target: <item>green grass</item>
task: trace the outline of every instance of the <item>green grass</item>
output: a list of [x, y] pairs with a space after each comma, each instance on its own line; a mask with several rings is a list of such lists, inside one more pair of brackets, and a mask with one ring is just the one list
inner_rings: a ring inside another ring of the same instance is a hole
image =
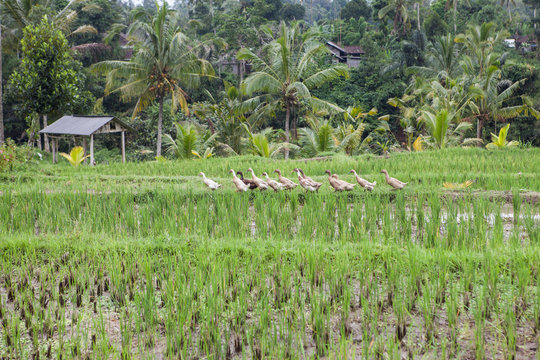
[[[388, 159], [369, 156], [357, 158], [338, 157], [328, 161], [280, 161], [248, 157], [177, 162], [131, 164], [73, 168], [63, 164], [32, 167], [0, 175], [3, 181], [0, 198], [0, 358], [174, 358], [359, 358], [364, 359], [387, 358], [534, 358], [540, 330], [540, 225], [538, 195], [540, 188], [540, 151], [535, 149], [492, 152], [476, 149], [453, 149], [436, 152], [394, 154]], [[235, 193], [227, 170], [253, 168], [258, 174], [280, 168], [287, 177], [296, 166], [324, 184], [319, 194], [300, 191]], [[327, 169], [352, 182], [351, 168], [378, 184], [373, 192], [332, 193], [323, 171]], [[409, 184], [403, 191], [392, 191], [379, 172], [382, 168]], [[210, 193], [197, 176], [199, 170], [224, 184], [224, 188]], [[462, 182], [468, 179], [478, 179], [471, 189], [460, 191], [443, 190], [442, 182]]]

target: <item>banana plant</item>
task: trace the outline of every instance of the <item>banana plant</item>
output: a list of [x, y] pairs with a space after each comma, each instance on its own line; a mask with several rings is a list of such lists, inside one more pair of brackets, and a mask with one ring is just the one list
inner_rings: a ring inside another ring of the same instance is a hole
[[77, 167], [85, 160], [85, 159], [91, 155], [88, 155], [84, 156], [84, 148], [80, 146], [75, 146], [71, 151], [69, 155], [65, 153], [61, 152], [60, 155], [67, 159], [72, 166]]
[[508, 123], [507, 125], [500, 129], [498, 137], [495, 133], [491, 133], [491, 138], [492, 142], [486, 145], [487, 150], [488, 149], [500, 149], [514, 147], [519, 146], [519, 142], [514, 140], [515, 141], [510, 141], [510, 142], [506, 140], [510, 124]]
[[192, 150], [192, 154], [196, 156], [198, 158], [202, 160], [205, 160], [210, 158], [215, 155], [214, 154], [213, 152], [214, 150], [213, 146], [212, 148], [206, 148], [203, 154], [202, 155], [197, 152], [198, 151]]

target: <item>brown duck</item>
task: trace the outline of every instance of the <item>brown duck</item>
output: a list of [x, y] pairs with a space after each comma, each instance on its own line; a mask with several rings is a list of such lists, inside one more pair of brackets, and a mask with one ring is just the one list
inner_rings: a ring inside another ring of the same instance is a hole
[[265, 172], [264, 171], [262, 175], [265, 176], [266, 180], [266, 182], [274, 191], [278, 191], [283, 189], [284, 188], [282, 184], [281, 183], [269, 178], [268, 174]]
[[243, 174], [240, 170], [237, 174], [240, 178], [241, 181], [245, 183], [244, 184], [248, 185], [249, 189], [252, 190], [257, 188], [257, 185], [250, 179], [245, 179]]
[[337, 175], [332, 175], [332, 174], [328, 169], [324, 172], [329, 175], [328, 180], [330, 184], [334, 189], [336, 191], [349, 191], [353, 190], [354, 186], [356, 186], [356, 184], [352, 184], [345, 181], [341, 180], [338, 179]]
[[278, 169], [277, 169], [273, 172], [276, 172], [278, 175], [279, 182], [283, 185], [283, 189], [290, 190], [288, 189], [293, 189], [299, 185], [295, 183], [291, 180], [287, 178], [282, 176], [281, 171]]
[[296, 168], [292, 171], [294, 172], [298, 172], [300, 173], [302, 178], [306, 181], [306, 183], [313, 187], [315, 187], [317, 191], [322, 185], [322, 183], [319, 183], [310, 178], [305, 175], [302, 169]]
[[360, 177], [354, 169], [353, 169], [349, 172], [352, 173], [355, 175], [356, 180], [360, 186], [369, 191], [372, 191], [376, 184], [376, 180], [372, 183]]
[[319, 187], [314, 186], [313, 184], [303, 177], [299, 169], [295, 168], [296, 174], [297, 172], [299, 182], [302, 187], [307, 191], [313, 192], [318, 191]]
[[396, 179], [389, 176], [387, 170], [384, 169], [380, 172], [385, 174], [385, 176], [387, 184], [391, 186], [395, 189], [402, 189], [408, 184]]

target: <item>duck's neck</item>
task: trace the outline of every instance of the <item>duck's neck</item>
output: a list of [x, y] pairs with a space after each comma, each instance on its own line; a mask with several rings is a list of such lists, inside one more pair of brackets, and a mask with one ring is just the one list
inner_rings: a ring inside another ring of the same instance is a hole
[[385, 177], [387, 181], [389, 180], [389, 176], [387, 172], [383, 173], [385, 174]]

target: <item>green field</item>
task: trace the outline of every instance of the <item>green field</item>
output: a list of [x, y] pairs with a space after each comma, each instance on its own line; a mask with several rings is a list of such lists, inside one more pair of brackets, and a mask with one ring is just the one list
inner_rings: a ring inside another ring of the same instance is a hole
[[[99, 165], [95, 167], [42, 164], [0, 174], [0, 322], [0, 358], [125, 359], [153, 358], [190, 359], [296, 358], [421, 359], [532, 359], [540, 357], [540, 150], [534, 148], [496, 152], [474, 149], [460, 149], [394, 154], [389, 158], [370, 156], [307, 160], [269, 160], [252, 157]], [[278, 169], [295, 181], [292, 169], [300, 166], [308, 176], [324, 183], [319, 193], [306, 193], [299, 188], [289, 192], [235, 192], [228, 169], [245, 171], [251, 166], [258, 175]], [[326, 168], [353, 183], [352, 169], [378, 184], [372, 193], [359, 188], [347, 193], [334, 193], [327, 183]], [[382, 169], [410, 184], [402, 191], [393, 191], [384, 181]], [[224, 186], [216, 192], [208, 191], [197, 174], [201, 171]], [[464, 190], [443, 189], [443, 182], [461, 183], [473, 179], [473, 186]]]

